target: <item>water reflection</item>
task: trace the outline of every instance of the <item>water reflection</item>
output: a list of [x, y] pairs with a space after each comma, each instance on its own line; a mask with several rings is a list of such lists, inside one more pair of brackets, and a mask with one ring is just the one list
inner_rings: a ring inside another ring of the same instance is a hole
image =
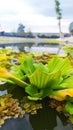
[[6, 121], [4, 125], [0, 128], [0, 130], [33, 130], [33, 129], [31, 125], [26, 119], [27, 118], [22, 118], [20, 119], [11, 119]]
[[[52, 53], [57, 54], [59, 48], [58, 47], [50, 46], [51, 47], [47, 46], [49, 47], [32, 47], [30, 48], [30, 52], [36, 52], [41, 53], [45, 52], [48, 53]], [[64, 50], [61, 49], [59, 53], [60, 55], [65, 53]]]
[[[43, 107], [43, 109], [39, 110], [38, 110], [36, 115], [32, 115], [26, 114], [24, 118], [18, 119], [11, 119], [6, 121], [2, 128], [0, 128], [0, 130], [73, 130], [72, 125], [67, 122], [67, 118], [62, 114], [64, 113], [59, 113], [54, 109], [49, 107], [49, 99], [45, 99], [42, 101]], [[20, 99], [23, 97], [21, 96], [25, 94], [24, 93], [23, 89], [16, 87], [17, 88], [13, 89], [13, 95], [15, 98], [19, 97], [20, 93], [21, 93]]]
[[[37, 112], [39, 113], [36, 115], [31, 116], [33, 115], [30, 116], [30, 121], [32, 126], [34, 130], [53, 130], [53, 128], [57, 125], [56, 120], [56, 113], [57, 115], [56, 111], [52, 110], [51, 112], [51, 109], [45, 108], [43, 109]], [[48, 113], [47, 114], [47, 112], [48, 112]]]
[[30, 121], [33, 128], [33, 130], [73, 130], [71, 124], [68, 124], [67, 121], [66, 117], [61, 113], [61, 114], [58, 113], [54, 110], [56, 109], [52, 109], [45, 104], [45, 106], [42, 110], [38, 110], [38, 111], [37, 115], [30, 115]]
[[3, 90], [5, 91], [0, 91], [0, 96], [3, 96], [1, 95], [7, 94], [7, 90]]
[[24, 118], [18, 119], [11, 119], [6, 121], [2, 128], [0, 128], [0, 130], [73, 130], [71, 124], [63, 124], [66, 123], [66, 117], [65, 119], [64, 115], [62, 115], [62, 120], [61, 118], [60, 114], [59, 116], [58, 114], [55, 110], [47, 107], [45, 108], [41, 109], [43, 110], [38, 110], [38, 111], [37, 115], [32, 115], [26, 114]]
[[52, 130], [73, 130], [71, 126], [71, 124], [66, 124], [68, 125], [64, 126], [60, 118], [59, 117], [58, 115], [56, 118], [57, 126]]

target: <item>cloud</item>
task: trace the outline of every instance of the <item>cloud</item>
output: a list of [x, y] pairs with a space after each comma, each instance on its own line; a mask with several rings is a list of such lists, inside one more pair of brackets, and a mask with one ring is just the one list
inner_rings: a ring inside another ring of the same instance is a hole
[[[33, 15], [35, 14], [25, 15], [25, 18], [23, 14], [19, 14], [21, 15], [7, 15], [4, 17], [2, 17], [2, 21], [4, 21], [2, 25], [3, 25], [3, 28], [7, 29], [8, 27], [8, 31], [10, 26], [11, 26], [11, 30], [15, 28], [16, 31], [19, 23], [23, 23], [26, 27], [26, 28], [30, 28], [32, 30], [30, 31], [37, 32], [59, 32], [58, 26], [58, 22], [56, 18], [54, 17], [44, 16], [40, 14], [37, 14]], [[62, 28], [63, 32], [68, 32], [68, 29], [71, 19], [62, 19], [62, 23], [61, 21], [62, 25]]]
[[37, 13], [47, 16], [51, 15], [50, 16], [54, 14], [55, 13], [54, 10], [55, 12], [54, 4], [54, 0], [49, 0], [51, 1], [47, 0], [35, 0], [29, 1], [31, 0], [24, 0], [27, 1], [27, 4], [32, 7], [34, 11], [32, 12]]
[[[60, 31], [58, 29], [58, 23], [56, 17], [55, 11], [55, 7], [54, 7], [55, 5], [54, 0], [5, 0], [7, 1], [3, 0], [0, 0], [0, 24], [3, 30], [8, 31], [10, 31], [14, 29], [16, 30], [18, 26], [19, 23], [23, 23], [26, 27], [26, 28], [30, 28], [32, 30], [30, 31], [43, 32], [56, 32]], [[62, 29], [64, 32], [68, 32], [68, 28], [70, 23], [73, 21], [72, 12], [73, 12], [72, 3], [73, 0], [64, 0], [62, 1], [60, 0], [62, 11], [63, 18], [62, 21]]]
[[0, 0], [0, 11], [1, 9], [0, 15], [1, 13], [2, 11], [2, 13], [6, 11], [5, 15], [7, 12], [7, 14], [11, 14], [11, 12], [15, 12], [15, 14], [18, 13], [16, 14], [20, 13], [18, 14], [23, 13], [25, 14], [32, 13], [32, 9], [28, 4], [27, 6], [26, 2], [24, 2], [21, 0], [5, 0], [7, 1], [3, 0]]

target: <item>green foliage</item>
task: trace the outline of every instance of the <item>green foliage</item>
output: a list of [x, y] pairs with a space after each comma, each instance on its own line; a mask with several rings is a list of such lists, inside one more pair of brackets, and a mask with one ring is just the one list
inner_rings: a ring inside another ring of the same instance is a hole
[[[8, 83], [10, 81], [19, 86], [24, 88], [26, 93], [28, 94], [28, 98], [32, 100], [40, 100], [45, 97], [48, 96], [52, 97], [50, 98], [55, 98], [55, 96], [57, 100], [62, 100], [66, 99], [67, 94], [68, 95], [72, 97], [73, 95], [73, 88], [72, 90], [73, 83], [72, 81], [73, 77], [72, 75], [73, 71], [72, 67], [68, 59], [64, 59], [60, 58], [57, 56], [52, 59], [48, 64], [44, 65], [42, 63], [36, 64], [31, 56], [26, 56], [19, 66], [14, 65], [11, 72], [7, 72], [7, 70], [0, 69], [0, 77], [6, 79]], [[64, 89], [66, 89], [65, 91], [65, 95], [64, 93]], [[67, 90], [68, 89], [70, 90]], [[71, 92], [72, 91], [72, 94]]]
[[25, 36], [24, 35], [25, 30], [24, 32], [25, 27], [21, 22], [18, 26], [17, 33], [21, 35], [21, 36]]
[[64, 109], [65, 109], [65, 111], [69, 113], [71, 115], [73, 115], [73, 104], [69, 102], [67, 102]]
[[[58, 21], [59, 30], [60, 38], [62, 37], [61, 25], [62, 13], [61, 14], [60, 4], [59, 0], [55, 0], [55, 9]], [[60, 49], [60, 47], [58, 51], [57, 53], [59, 53]]]
[[13, 65], [15, 66], [12, 66], [11, 70], [12, 68], [12, 73], [11, 71], [12, 75], [13, 75], [20, 79], [23, 79], [24, 78], [24, 74], [21, 70], [21, 66]]
[[60, 4], [59, 0], [55, 0], [55, 8], [57, 16], [57, 19], [61, 19], [62, 17], [61, 9], [60, 8]]
[[25, 74], [30, 75], [34, 72], [35, 69], [34, 62], [33, 58], [30, 56], [26, 56], [25, 59], [24, 59], [22, 64], [21, 65], [22, 70]]
[[70, 74], [71, 71], [72, 73], [72, 67], [69, 60], [67, 59], [69, 58], [64, 59], [58, 58], [60, 57], [55, 56], [48, 64], [47, 66], [49, 70], [49, 72], [61, 71], [61, 75], [63, 76], [67, 75], [66, 76]]
[[72, 36], [73, 34], [73, 22], [71, 22], [69, 26], [69, 31], [71, 34]]
[[73, 58], [73, 46], [64, 46], [63, 48], [67, 54], [67, 55], [69, 58]]
[[60, 72], [49, 73], [45, 73], [43, 70], [37, 69], [29, 78], [31, 84], [35, 86], [39, 89], [46, 88], [47, 87], [52, 88], [53, 85], [55, 87], [58, 83], [58, 82], [60, 79]]
[[60, 83], [60, 88], [64, 89], [73, 88], [73, 76], [66, 78]]

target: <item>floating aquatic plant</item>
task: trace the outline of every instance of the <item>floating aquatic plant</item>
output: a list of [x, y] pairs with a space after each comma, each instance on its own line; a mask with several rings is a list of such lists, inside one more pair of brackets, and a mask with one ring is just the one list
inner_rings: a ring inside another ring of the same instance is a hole
[[0, 77], [5, 79], [8, 81], [6, 82], [12, 81], [12, 83], [17, 84], [19, 86], [24, 88], [26, 93], [28, 94], [28, 98], [31, 100], [40, 100], [47, 96], [49, 96], [51, 98], [55, 98], [57, 100], [65, 100], [67, 95], [73, 97], [73, 84], [72, 80], [73, 78], [72, 73], [73, 75], [73, 69], [71, 65], [69, 60], [67, 58], [65, 59], [60, 58], [57, 56], [52, 59], [48, 64], [44, 65], [42, 63], [36, 64], [31, 56], [26, 56], [23, 62], [18, 66], [16, 67], [15, 65], [13, 71], [9, 72], [5, 69], [1, 68], [0, 71]]

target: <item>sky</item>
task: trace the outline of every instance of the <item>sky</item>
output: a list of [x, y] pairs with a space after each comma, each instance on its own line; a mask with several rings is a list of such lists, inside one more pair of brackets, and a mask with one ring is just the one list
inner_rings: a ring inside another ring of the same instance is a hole
[[[58, 22], [56, 16], [55, 8], [55, 4], [54, 0], [0, 0], [0, 31], [11, 32], [16, 32], [19, 24], [22, 23], [24, 26], [25, 24], [25, 31], [27, 32], [29, 31], [34, 32], [38, 32], [38, 33], [42, 32], [49, 33], [59, 32], [58, 26]], [[59, 0], [60, 2], [60, 7], [62, 10], [62, 15], [61, 24], [62, 32], [67, 33], [69, 32], [69, 26], [70, 24], [73, 20], [73, 0]]]

